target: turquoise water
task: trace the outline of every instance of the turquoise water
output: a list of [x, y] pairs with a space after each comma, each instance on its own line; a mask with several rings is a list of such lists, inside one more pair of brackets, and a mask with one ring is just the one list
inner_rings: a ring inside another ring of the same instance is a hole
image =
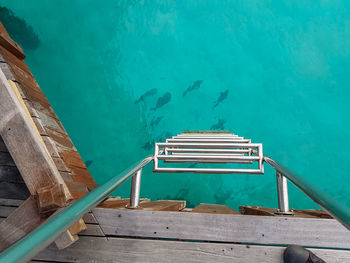
[[[346, 1], [225, 1], [135, 1], [2, 0], [1, 5], [13, 11], [14, 18], [3, 10], [0, 14], [9, 21], [13, 21], [10, 33], [24, 48], [27, 55], [26, 61], [85, 161], [89, 161], [89, 169], [97, 182], [102, 183], [152, 151], [148, 146], [152, 141], [187, 130], [209, 129], [215, 124], [254, 141], [264, 143], [264, 152], [288, 166], [350, 207], [350, 165], [346, 156], [349, 148], [350, 48], [350, 2]], [[267, 168], [265, 175], [237, 175], [153, 174], [149, 166], [143, 173], [142, 196], [154, 199], [186, 199], [190, 207], [202, 202], [227, 204], [231, 206], [250, 205], [277, 206], [274, 170]], [[297, 208], [312, 208], [317, 206], [294, 187], [290, 186], [291, 206]], [[170, 102], [154, 111], [157, 99], [168, 92], [172, 95]], [[203, 80], [199, 88], [183, 96], [183, 92], [197, 80]], [[220, 93], [228, 90], [228, 97], [214, 109], [213, 105]], [[157, 88], [156, 93], [135, 104], [140, 95]], [[129, 193], [129, 185], [125, 185], [115, 193], [126, 197]]]

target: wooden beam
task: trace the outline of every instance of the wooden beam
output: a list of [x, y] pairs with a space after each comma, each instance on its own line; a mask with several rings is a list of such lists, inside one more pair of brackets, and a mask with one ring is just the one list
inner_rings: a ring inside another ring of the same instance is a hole
[[[62, 262], [144, 262], [163, 262], [167, 263], [178, 262], [190, 262], [207, 263], [211, 262], [230, 263], [253, 263], [257, 262], [266, 263], [282, 263], [284, 247], [272, 246], [244, 245], [236, 244], [214, 243], [188, 242], [138, 239], [122, 238], [110, 238], [106, 239], [98, 237], [84, 237], [80, 237], [79, 241], [67, 248], [60, 251], [53, 244], [35, 256], [35, 260]], [[350, 251], [335, 250], [329, 249], [315, 249], [311, 248], [312, 252], [324, 259], [327, 262], [350, 262]]]
[[176, 212], [168, 212], [148, 211], [125, 209], [112, 209], [94, 208], [92, 212], [106, 235], [155, 238], [163, 238], [187, 240], [198, 240], [228, 242], [241, 242], [261, 244], [296, 244], [308, 246], [329, 247], [350, 249], [350, 231], [333, 219], [303, 218], [247, 216], [245, 215], [230, 215]]
[[[36, 195], [38, 190], [44, 187], [59, 185], [63, 185], [63, 193], [66, 200], [70, 200], [72, 197], [64, 181], [60, 175], [40, 136], [29, 119], [27, 111], [24, 108], [15, 92], [8, 82], [1, 70], [0, 72], [0, 134], [12, 156], [31, 194]], [[49, 206], [52, 204], [46, 204]]]
[[25, 55], [23, 51], [19, 45], [14, 41], [11, 39], [2, 23], [0, 21], [0, 45], [2, 46], [8, 50], [16, 56], [21, 59], [25, 59]]
[[25, 236], [32, 231], [47, 219], [39, 215], [38, 207], [37, 206], [36, 201], [32, 196], [24, 202], [12, 213], [4, 220], [0, 224], [0, 251], [2, 251], [10, 246]]
[[61, 234], [60, 235], [55, 241], [56, 247], [60, 250], [64, 249], [68, 247], [74, 243], [79, 239], [78, 235], [74, 234], [74, 235], [68, 230], [67, 230]]

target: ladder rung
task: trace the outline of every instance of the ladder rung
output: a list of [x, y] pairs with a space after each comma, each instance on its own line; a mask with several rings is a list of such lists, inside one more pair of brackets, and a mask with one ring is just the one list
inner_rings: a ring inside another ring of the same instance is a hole
[[154, 170], [157, 172], [177, 173], [182, 172], [202, 173], [214, 173], [218, 174], [223, 173], [233, 173], [252, 174], [263, 174], [263, 170], [261, 169], [224, 169], [204, 168], [158, 168]]
[[234, 142], [228, 143], [202, 143], [198, 144], [190, 143], [156, 143], [156, 146], [163, 147], [161, 148], [168, 147], [178, 147], [189, 148], [187, 147], [194, 148], [256, 148], [261, 147], [261, 144], [253, 143], [249, 143], [244, 141], [240, 141], [239, 143]]
[[184, 160], [188, 159], [197, 160], [209, 160], [207, 161], [214, 160], [225, 160], [230, 162], [235, 161], [259, 161], [261, 158], [258, 156], [228, 156], [210, 155], [156, 155], [156, 157], [160, 160]]
[[239, 154], [249, 153], [252, 151], [249, 149], [198, 149], [188, 148], [184, 149], [178, 148], [166, 148], [167, 152], [176, 153], [209, 153], [228, 154], [234, 154], [232, 153]]

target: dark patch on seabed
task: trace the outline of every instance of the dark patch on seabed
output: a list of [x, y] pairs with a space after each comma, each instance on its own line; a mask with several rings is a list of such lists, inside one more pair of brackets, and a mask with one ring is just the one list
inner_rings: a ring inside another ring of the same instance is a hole
[[37, 34], [36, 34], [31, 26], [26, 23], [23, 19], [16, 16], [13, 11], [5, 7], [0, 6], [0, 21], [1, 21], [13, 40], [17, 42], [23, 49], [28, 50], [33, 50], [37, 49], [40, 45], [40, 41]]

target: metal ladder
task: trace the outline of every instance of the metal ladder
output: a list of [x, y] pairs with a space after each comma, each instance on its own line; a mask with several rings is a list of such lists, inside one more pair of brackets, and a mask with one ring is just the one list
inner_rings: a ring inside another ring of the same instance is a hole
[[[210, 173], [231, 174], [235, 173], [244, 174], [264, 174], [263, 148], [261, 143], [252, 143], [250, 139], [246, 139], [230, 132], [214, 131], [187, 131], [167, 139], [163, 142], [155, 143], [154, 160], [154, 172], [173, 173], [182, 173], [186, 172], [193, 173]], [[277, 182], [279, 209], [277, 213], [288, 215], [293, 214], [289, 207], [287, 183], [287, 179], [277, 171]], [[141, 169], [132, 177], [132, 184], [130, 200], [130, 208], [134, 208], [139, 207], [141, 178]], [[178, 163], [190, 163], [192, 167], [177, 167], [172, 164]], [[207, 164], [205, 168], [193, 167], [195, 164]]]

